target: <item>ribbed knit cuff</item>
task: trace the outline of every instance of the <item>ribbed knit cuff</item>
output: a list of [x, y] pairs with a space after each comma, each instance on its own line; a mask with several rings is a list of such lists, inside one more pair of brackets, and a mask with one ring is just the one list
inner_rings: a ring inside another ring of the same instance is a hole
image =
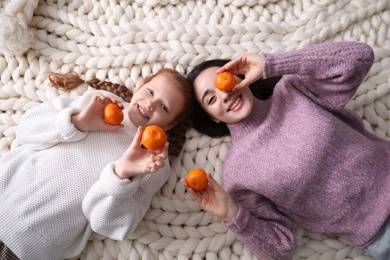
[[289, 53], [281, 53], [279, 54], [263, 54], [263, 78], [265, 79], [273, 77], [280, 76], [287, 74], [289, 74], [296, 71], [296, 67], [300, 66], [299, 62], [300, 62], [299, 56], [297, 55], [292, 55]]
[[249, 213], [247, 209], [240, 207], [239, 206], [238, 212], [235, 218], [230, 222], [229, 223], [225, 222], [225, 225], [232, 231], [236, 233], [241, 233], [246, 227], [249, 220]]
[[78, 141], [84, 138], [87, 134], [87, 132], [83, 132], [79, 131], [71, 121], [71, 115], [79, 112], [80, 110], [77, 108], [65, 108], [60, 111], [57, 118], [56, 122], [58, 131], [65, 141]]
[[115, 198], [124, 198], [131, 197], [136, 191], [140, 183], [140, 178], [136, 177], [131, 180], [127, 179], [124, 180], [118, 177], [114, 172], [115, 163], [113, 162], [105, 167], [100, 177], [101, 186], [104, 192]]

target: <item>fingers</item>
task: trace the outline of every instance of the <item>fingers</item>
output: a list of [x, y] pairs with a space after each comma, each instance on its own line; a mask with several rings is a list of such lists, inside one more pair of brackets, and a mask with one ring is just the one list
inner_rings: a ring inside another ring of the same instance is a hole
[[196, 191], [189, 187], [188, 183], [187, 182], [186, 178], [182, 178], [181, 181], [184, 187], [187, 191], [190, 196], [194, 201], [200, 205], [201, 201], [201, 197], [199, 193], [199, 192]]
[[106, 122], [105, 121], [106, 127], [106, 129], [104, 130], [110, 131], [114, 131], [121, 128], [124, 128], [124, 125], [122, 124], [116, 125], [112, 125]]
[[247, 80], [236, 85], [236, 87], [240, 88], [246, 86], [255, 81], [259, 79], [263, 76], [263, 59], [261, 55], [252, 54], [246, 53], [235, 59], [227, 63], [216, 71], [217, 74], [225, 71], [229, 71], [231, 73], [236, 75], [239, 74], [244, 75]]
[[164, 167], [165, 165], [165, 159], [163, 157], [159, 156], [154, 156], [153, 161], [154, 159], [153, 164], [159, 168]]
[[166, 165], [164, 156], [156, 155], [152, 154], [151, 156], [150, 154], [149, 160], [152, 162], [148, 163], [147, 162], [146, 172], [151, 173], [155, 172]]
[[234, 74], [238, 73], [238, 68], [240, 64], [241, 62], [242, 64], [242, 59], [243, 55], [227, 63], [216, 71], [217, 75], [219, 73], [225, 72], [223, 71], [228, 71]]
[[113, 103], [117, 104], [122, 110], [124, 107], [122, 103], [114, 98], [115, 97], [107, 96], [103, 95], [103, 94], [99, 92], [95, 94], [94, 95], [94, 99], [97, 101], [101, 102], [102, 104]]
[[[207, 177], [209, 184], [213, 186], [214, 185], [216, 184], [219, 185], [215, 180], [210, 173], [207, 173]], [[182, 178], [181, 181], [183, 185], [187, 190], [190, 189], [192, 190], [189, 186], [187, 182], [187, 179], [186, 178]]]
[[237, 88], [238, 89], [249, 86], [251, 82], [247, 79], [243, 79], [243, 80], [237, 83], [234, 87], [235, 90]]
[[[168, 158], [168, 154], [169, 142], [166, 142], [162, 150], [156, 150], [154, 151], [149, 149], [150, 152], [154, 154], [152, 155], [158, 156], [159, 159], [164, 161], [164, 160]], [[144, 147], [142, 148], [146, 150], [146, 148]]]
[[142, 136], [142, 134], [144, 127], [140, 126], [139, 126], [135, 135], [132, 141], [132, 142], [128, 148], [125, 153], [128, 156], [135, 152], [135, 151], [143, 153], [146, 153], [147, 150], [142, 149], [140, 145]]
[[181, 181], [185, 189], [193, 196], [197, 193], [198, 193], [198, 192], [194, 190], [189, 186], [186, 178], [182, 178]]
[[161, 157], [161, 158], [165, 160], [168, 156], [168, 154], [169, 142], [166, 142], [162, 150], [156, 150], [155, 153], [156, 154]]
[[217, 74], [226, 71], [228, 71], [234, 74], [245, 74], [246, 68], [249, 64], [248, 63], [248, 55], [250, 54], [245, 53], [238, 57], [239, 58], [234, 59], [227, 63], [219, 69], [217, 70]]
[[210, 173], [207, 173], [207, 178], [209, 183], [209, 187], [210, 185], [214, 190], [218, 190], [219, 191], [224, 190], [222, 186], [214, 179]]
[[183, 185], [185, 188], [185, 189], [189, 189], [189, 186], [187, 182], [186, 178], [182, 178], [181, 181]]
[[216, 182], [210, 173], [207, 173], [207, 178], [209, 183], [212, 184], [216, 183]]
[[143, 130], [144, 132], [144, 128], [143, 126], [139, 126], [137, 130], [136, 134], [132, 142], [131, 147], [135, 148], [136, 147], [140, 147], [142, 136]]
[[112, 98], [105, 96], [104, 95], [100, 93], [96, 93], [94, 96], [95, 100], [96, 100], [102, 103], [107, 103], [112, 100]]
[[207, 178], [210, 186], [214, 188], [220, 185], [215, 181], [215, 180], [210, 173], [207, 173]]
[[182, 178], [181, 181], [184, 187], [188, 192], [193, 199], [199, 204], [200, 204], [201, 200], [201, 196], [199, 191], [196, 191], [189, 187], [188, 183], [187, 182], [186, 178]]

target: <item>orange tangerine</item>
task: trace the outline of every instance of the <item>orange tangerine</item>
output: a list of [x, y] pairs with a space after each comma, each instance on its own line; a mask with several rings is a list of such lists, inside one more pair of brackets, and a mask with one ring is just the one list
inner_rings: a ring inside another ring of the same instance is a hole
[[189, 187], [195, 190], [199, 191], [205, 189], [208, 185], [207, 175], [206, 172], [201, 169], [197, 168], [195, 168], [188, 173], [186, 180]]
[[216, 78], [215, 79], [215, 87], [222, 91], [229, 92], [232, 90], [236, 83], [234, 75], [232, 73], [225, 71], [224, 72], [217, 74]]
[[117, 104], [113, 103], [108, 103], [104, 108], [104, 117], [105, 119], [109, 124], [116, 125], [120, 124], [123, 121], [124, 115], [122, 110]]
[[159, 126], [151, 125], [151, 126], [146, 126], [142, 134], [142, 145], [148, 149], [155, 150], [159, 150], [163, 148], [166, 142], [167, 138], [165, 131], [160, 127]]

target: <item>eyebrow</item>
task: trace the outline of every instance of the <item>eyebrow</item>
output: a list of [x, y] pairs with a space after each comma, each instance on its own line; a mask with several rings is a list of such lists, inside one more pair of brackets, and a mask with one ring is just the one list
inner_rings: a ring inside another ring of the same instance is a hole
[[201, 98], [202, 102], [203, 104], [204, 102], [204, 98], [209, 94], [209, 90], [206, 90], [202, 96], [202, 100]]

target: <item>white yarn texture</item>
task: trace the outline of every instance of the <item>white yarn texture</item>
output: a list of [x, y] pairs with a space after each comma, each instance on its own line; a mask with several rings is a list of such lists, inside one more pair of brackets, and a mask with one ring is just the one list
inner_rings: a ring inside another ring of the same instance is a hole
[[0, 13], [0, 53], [7, 55], [22, 54], [30, 49], [30, 46], [33, 40], [33, 33], [28, 27], [28, 25], [31, 21], [33, 14], [34, 10], [38, 4], [38, 0], [14, 0], [10, 2], [5, 2], [5, 10]]
[[[96, 77], [125, 85], [132, 89], [146, 76], [164, 67], [171, 67], [184, 74], [193, 66], [209, 58], [234, 58], [246, 52], [255, 53], [266, 52], [273, 53], [297, 49], [316, 43], [339, 41], [358, 41], [367, 43], [373, 47], [376, 57], [374, 65], [348, 106], [362, 117], [368, 130], [381, 138], [390, 139], [390, 0], [222, 0], [218, 1], [150, 0], [117, 1], [111, 0], [57, 0], [39, 1], [34, 7], [34, 1], [0, 1], [0, 12], [5, 14], [10, 3], [20, 6], [12, 15], [22, 15], [33, 34], [33, 40], [27, 51], [11, 55], [0, 54], [0, 154], [19, 145], [15, 140], [15, 131], [22, 115], [28, 109], [60, 95], [81, 95], [86, 89], [81, 87], [68, 93], [55, 90], [48, 86], [47, 74], [50, 70], [58, 72], [76, 71], [86, 79]], [[172, 174], [159, 193], [154, 196], [150, 209], [134, 233], [127, 241], [119, 242], [94, 234], [80, 256], [74, 259], [181, 259], [254, 259], [253, 255], [220, 220], [201, 210], [185, 191], [180, 182], [192, 168], [199, 167], [213, 173], [217, 181], [221, 182], [221, 172], [230, 142], [230, 137], [213, 139], [191, 130], [187, 132], [187, 141], [179, 158], [172, 159]], [[332, 234], [317, 234], [297, 226], [299, 245], [293, 259], [343, 259], [370, 260], [363, 250], [351, 247]], [[29, 8], [23, 8], [27, 3], [32, 4]]]

